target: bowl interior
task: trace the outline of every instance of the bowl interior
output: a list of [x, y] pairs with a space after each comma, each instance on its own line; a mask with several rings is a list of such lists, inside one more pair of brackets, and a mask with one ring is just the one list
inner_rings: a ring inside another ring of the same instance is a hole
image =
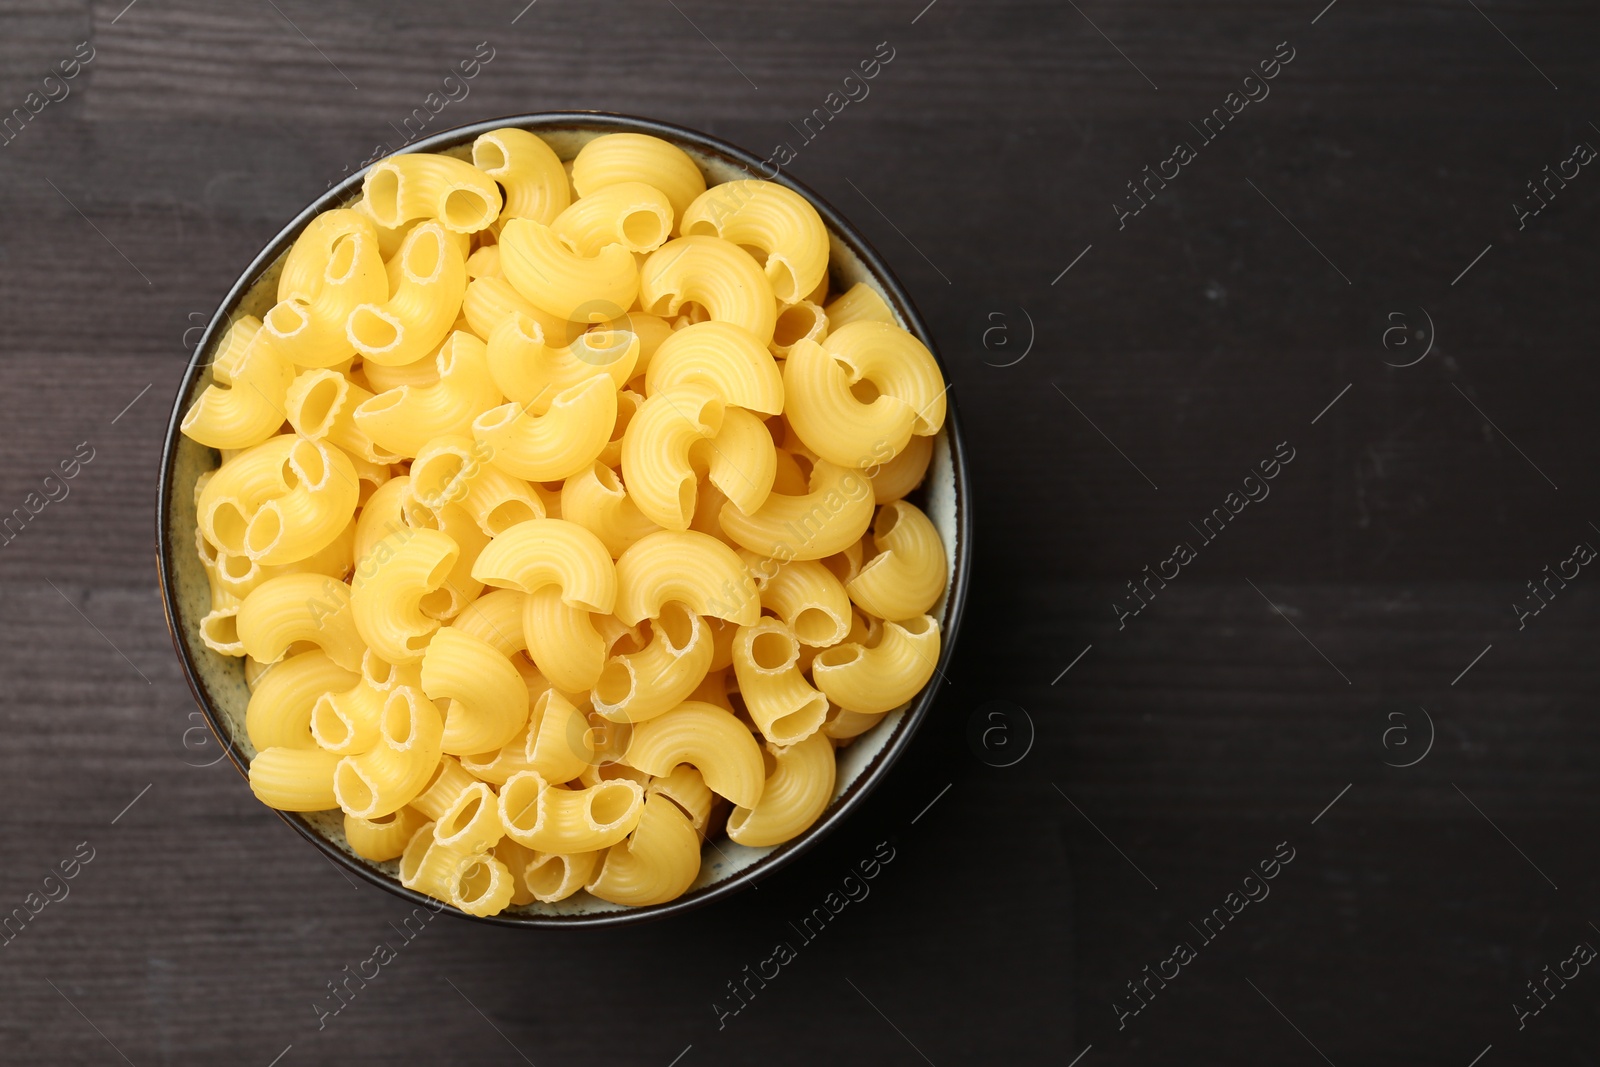
[[[320, 199], [273, 241], [236, 285], [203, 336], [176, 401], [168, 438], [162, 482], [160, 561], [171, 627], [195, 693], [236, 766], [243, 771], [255, 753], [244, 726], [249, 694], [241, 659], [219, 655], [198, 639], [199, 621], [210, 611], [210, 587], [196, 550], [195, 480], [220, 464], [220, 454], [177, 433], [182, 415], [211, 381], [207, 367], [227, 326], [243, 314], [263, 317], [275, 301], [278, 276], [287, 250], [313, 215], [360, 198], [360, 175], [355, 175]], [[822, 835], [889, 766], [931, 702], [939, 681], [935, 680], [909, 704], [894, 711], [839, 753], [835, 795], [828, 810], [805, 835], [779, 846], [752, 849], [721, 838], [704, 846], [701, 875], [678, 900], [650, 907], [624, 908], [581, 893], [562, 902], [513, 906], [491, 920], [526, 925], [562, 925], [639, 920], [703, 903], [745, 884], [775, 868]], [[709, 184], [755, 176], [755, 158], [690, 131], [611, 115], [523, 116], [445, 132], [407, 148], [470, 157], [470, 143], [482, 131], [520, 125], [543, 136], [564, 160], [570, 160], [586, 142], [607, 132], [647, 132], [678, 144], [702, 167]], [[926, 482], [913, 496], [937, 527], [945, 546], [951, 582], [932, 612], [945, 631], [939, 671], [948, 660], [965, 594], [967, 547], [964, 476], [953, 404], [945, 427], [937, 436]], [[878, 291], [906, 327], [934, 352], [933, 342], [902, 290], [885, 268], [873, 269], [874, 253], [837, 215], [808, 190], [780, 177], [817, 206], [830, 232], [832, 293], [863, 281]], [[278, 813], [336, 859], [399, 894], [436, 907], [435, 903], [400, 886], [396, 861], [376, 862], [357, 856], [346, 843], [340, 812]]]

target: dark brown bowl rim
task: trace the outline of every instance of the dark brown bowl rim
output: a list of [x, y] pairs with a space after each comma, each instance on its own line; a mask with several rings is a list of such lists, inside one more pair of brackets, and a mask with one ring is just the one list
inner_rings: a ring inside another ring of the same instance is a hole
[[[178, 622], [174, 576], [174, 545], [167, 536], [183, 402], [201, 369], [200, 358], [242, 297], [316, 215], [343, 198], [360, 184], [367, 168], [362, 168], [321, 194], [268, 243], [229, 290], [196, 346], [174, 400], [163, 450], [158, 488], [156, 546], [164, 612], [184, 675], [216, 739], [240, 774], [248, 779], [248, 765], [228, 739], [218, 713], [195, 668], [195, 652]], [[801, 835], [724, 881], [666, 903], [611, 912], [535, 916], [517, 915], [471, 916], [448, 905], [441, 906], [451, 914], [503, 926], [533, 928], [618, 927], [681, 914], [735, 894], [790, 863], [832, 831], [877, 786], [904, 751], [929, 712], [940, 687], [931, 683], [919, 694], [890, 739], [821, 820]], [[508, 116], [448, 129], [404, 146], [402, 152], [432, 151], [457, 146], [493, 129], [512, 126], [538, 131], [564, 130], [648, 133], [739, 165], [755, 176], [769, 178], [763, 159], [700, 131], [650, 119], [607, 112], [565, 111]], [[954, 397], [949, 397], [946, 424], [956, 488], [957, 538], [953, 579], [948, 592], [943, 642], [934, 678], [943, 677], [953, 652], [970, 581], [972, 496]], [[928, 328], [895, 275], [869, 242], [835, 209], [812, 190], [784, 172], [772, 178], [804, 196], [878, 281], [913, 334], [936, 355], [947, 382], [951, 380]], [[293, 812], [277, 811], [277, 815], [339, 867], [417, 905], [440, 911], [440, 903], [351, 858]]]

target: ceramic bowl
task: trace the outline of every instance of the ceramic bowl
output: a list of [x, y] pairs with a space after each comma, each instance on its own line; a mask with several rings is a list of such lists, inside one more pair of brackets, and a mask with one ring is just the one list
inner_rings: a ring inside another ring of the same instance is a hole
[[[948, 552], [951, 583], [933, 612], [943, 627], [942, 655], [933, 681], [915, 698], [840, 751], [835, 799], [806, 833], [777, 847], [747, 848], [721, 838], [705, 846], [699, 879], [680, 898], [658, 905], [628, 909], [580, 893], [560, 903], [517, 906], [482, 921], [504, 925], [538, 927], [617, 926], [679, 913], [731, 895], [798, 858], [844, 819], [887, 774], [926, 718], [953, 650], [969, 580], [971, 537], [970, 491], [956, 409], [952, 401], [923, 487], [913, 495], [937, 526]], [[195, 548], [196, 519], [193, 486], [198, 475], [219, 465], [219, 453], [190, 441], [178, 432], [182, 415], [211, 380], [207, 366], [226, 327], [240, 314], [263, 316], [275, 300], [278, 273], [287, 250], [315, 215], [358, 199], [363, 171], [351, 175], [312, 202], [268, 243], [232, 286], [196, 347], [173, 406], [164, 448], [157, 506], [158, 565], [167, 620], [187, 680], [216, 737], [243, 776], [254, 753], [243, 725], [248, 698], [242, 660], [213, 653], [198, 637], [198, 624], [210, 607], [207, 581]], [[448, 130], [413, 143], [405, 151], [448, 153], [468, 158], [473, 139], [490, 130], [513, 125], [538, 133], [565, 159], [571, 159], [588, 140], [607, 133], [634, 132], [658, 136], [682, 148], [701, 166], [711, 184], [736, 178], [769, 177], [772, 167], [748, 152], [698, 131], [613, 113], [533, 113]], [[860, 280], [873, 285], [908, 330], [937, 355], [938, 347], [905, 291], [879, 255], [839, 212], [785, 173], [774, 178], [807, 198], [819, 212], [830, 234], [832, 291], [839, 292]], [[438, 903], [399, 884], [396, 862], [373, 862], [353, 854], [345, 840], [339, 811], [319, 813], [276, 813], [335, 864], [398, 896], [437, 909]]]

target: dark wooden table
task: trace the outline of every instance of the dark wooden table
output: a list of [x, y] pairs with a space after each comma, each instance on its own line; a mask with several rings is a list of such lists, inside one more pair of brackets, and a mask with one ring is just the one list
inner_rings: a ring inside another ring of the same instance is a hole
[[[31, 1063], [915, 1064], [1593, 1064], [1600, 975], [1573, 947], [1600, 944], [1598, 577], [1574, 560], [1574, 545], [1597, 543], [1596, 172], [1573, 148], [1600, 144], [1593, 53], [1600, 17], [1577, 0], [1192, 4], [727, 2], [388, 4], [97, 0], [8, 4], [0, 20], [0, 109], [40, 106], [0, 150], [0, 412], [6, 444], [0, 511], [56, 494], [1, 551], [3, 909], [50, 901], [0, 947], [0, 1062]], [[259, 805], [203, 734], [164, 629], [151, 556], [156, 460], [187, 346], [241, 267], [302, 205], [380, 144], [500, 114], [572, 108], [612, 109], [695, 126], [762, 152], [791, 144], [793, 172], [859, 223], [898, 269], [939, 335], [974, 466], [979, 537], [975, 587], [948, 686], [906, 760], [838, 835], [755, 892], [674, 921], [616, 932], [527, 935], [440, 918], [407, 942], [399, 900], [348, 881]], [[880, 841], [896, 855], [878, 879], [736, 1016], [713, 1008]], [[795, 127], [885, 42], [894, 58], [809, 141]], [[398, 956], [320, 1028], [316, 1005], [382, 941]], [[451, 68], [492, 49], [492, 58], [433, 115]], [[76, 451], [94, 456], [68, 483], [44, 480]], [[1559, 571], [1538, 614], [1527, 583]], [[90, 50], [69, 81], [45, 77]]]

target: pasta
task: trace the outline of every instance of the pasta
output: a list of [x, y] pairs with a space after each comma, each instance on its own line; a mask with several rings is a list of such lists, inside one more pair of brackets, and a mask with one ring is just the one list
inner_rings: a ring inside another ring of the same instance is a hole
[[947, 410], [939, 364], [871, 284], [835, 289], [828, 270], [833, 239], [816, 207], [784, 184], [743, 178], [711, 186], [688, 152], [640, 133], [592, 136], [569, 162], [533, 132], [502, 126], [449, 154], [403, 153], [372, 165], [353, 201], [311, 219], [283, 257], [260, 319], [239, 315], [207, 352], [212, 378], [183, 417], [180, 430], [221, 458], [195, 485], [196, 547], [208, 586], [198, 636], [213, 654], [239, 659], [251, 692], [242, 718], [254, 795], [284, 812], [337, 812], [350, 852], [464, 914], [658, 905], [687, 893], [702, 873], [702, 847], [767, 849], [803, 835], [823, 819], [839, 788], [840, 751], [917, 696], [936, 674], [950, 557], [932, 518], [906, 497], [924, 481]]

